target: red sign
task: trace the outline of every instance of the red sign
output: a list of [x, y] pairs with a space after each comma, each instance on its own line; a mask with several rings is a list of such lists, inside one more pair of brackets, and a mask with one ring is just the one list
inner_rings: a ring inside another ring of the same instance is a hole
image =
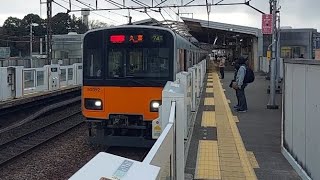
[[272, 14], [263, 14], [262, 17], [262, 33], [265, 34], [272, 34], [273, 30], [272, 32], [272, 25], [273, 19]]
[[125, 35], [111, 35], [110, 38], [111, 43], [123, 43], [125, 40]]

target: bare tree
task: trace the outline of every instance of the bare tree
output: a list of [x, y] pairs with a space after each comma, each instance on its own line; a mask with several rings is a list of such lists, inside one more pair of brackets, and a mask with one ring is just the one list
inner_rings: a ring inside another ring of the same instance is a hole
[[95, 29], [105, 27], [109, 27], [110, 25], [106, 23], [102, 22], [98, 20], [92, 20], [90, 21], [89, 22], [89, 28], [91, 29]]

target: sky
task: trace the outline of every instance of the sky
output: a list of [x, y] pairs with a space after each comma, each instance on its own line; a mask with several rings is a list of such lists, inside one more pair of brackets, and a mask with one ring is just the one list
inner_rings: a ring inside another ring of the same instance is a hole
[[[278, 0], [281, 7], [281, 26], [290, 26], [294, 28], [314, 28], [320, 30], [320, 23], [318, 17], [318, 9], [320, 6], [320, 0]], [[249, 7], [244, 5], [237, 5], [233, 6], [215, 6], [211, 8], [209, 19], [211, 21], [261, 28], [261, 13], [260, 13]], [[1, 0], [0, 13], [0, 26], [2, 26], [3, 22], [10, 16], [22, 18], [29, 13], [40, 14], [42, 18], [46, 18], [46, 6], [45, 4], [40, 7], [40, 0]], [[91, 12], [88, 20], [98, 20], [113, 25], [120, 25], [128, 22], [128, 20], [125, 16], [129, 14], [128, 10], [119, 10], [117, 11], [112, 11], [113, 13], [105, 11], [99, 11]], [[206, 20], [208, 19], [206, 7], [185, 7], [179, 9], [180, 12], [185, 13], [193, 13], [193, 18], [198, 19]], [[263, 12], [268, 13], [269, 11], [269, 0], [251, 0], [250, 4]], [[85, 6], [78, 1], [83, 2], [95, 6], [95, 0], [71, 0], [72, 4], [72, 9], [77, 10]], [[177, 20], [177, 16], [173, 12], [177, 12], [177, 8], [172, 8], [161, 11], [165, 19], [173, 20]], [[151, 18], [145, 13], [130, 11], [130, 15], [132, 16], [134, 21]], [[98, 8], [116, 8], [113, 5], [108, 3], [104, 0], [98, 0]], [[192, 0], [167, 0], [163, 5], [181, 4], [181, 1], [185, 4]], [[140, 6], [130, 0], [112, 0], [122, 4], [124, 1], [126, 6]], [[56, 4], [53, 4], [53, 15], [54, 15], [60, 12], [65, 12], [67, 11]], [[160, 13], [154, 12], [147, 12], [151, 17], [160, 20], [164, 20]], [[68, 0], [55, 0], [58, 4], [68, 7]], [[243, 2], [246, 0], [225, 0], [221, 3], [228, 3]], [[206, 0], [195, 0], [190, 4], [205, 4]], [[146, 4], [151, 5], [152, 0], [139, 0]], [[192, 14], [185, 14], [181, 16], [191, 18]], [[153, 0], [154, 5], [164, 0]], [[212, 3], [215, 3], [220, 0], [207, 0]], [[75, 15], [79, 17], [82, 15], [78, 12]]]

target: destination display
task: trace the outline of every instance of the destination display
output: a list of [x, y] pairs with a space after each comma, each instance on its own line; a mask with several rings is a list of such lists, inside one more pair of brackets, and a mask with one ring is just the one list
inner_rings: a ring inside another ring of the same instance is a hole
[[157, 34], [153, 34], [146, 36], [143, 34], [127, 34], [129, 35], [121, 34], [113, 34], [115, 35], [110, 35], [109, 38], [110, 43], [115, 44], [137, 44], [145, 42], [145, 41], [155, 43], [163, 43], [164, 39], [163, 35]]

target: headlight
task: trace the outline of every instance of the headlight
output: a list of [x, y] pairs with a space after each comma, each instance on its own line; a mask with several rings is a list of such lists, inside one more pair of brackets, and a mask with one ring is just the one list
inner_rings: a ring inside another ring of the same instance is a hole
[[150, 111], [153, 112], [158, 112], [159, 108], [161, 104], [161, 100], [153, 100], [152, 102], [151, 100], [150, 107]]
[[102, 105], [103, 105], [101, 100], [99, 99], [85, 99], [84, 102], [85, 100], [84, 104], [86, 109], [93, 110], [102, 110]]
[[96, 108], [97, 107], [101, 107], [102, 106], [102, 102], [100, 100], [96, 100], [95, 103]]

